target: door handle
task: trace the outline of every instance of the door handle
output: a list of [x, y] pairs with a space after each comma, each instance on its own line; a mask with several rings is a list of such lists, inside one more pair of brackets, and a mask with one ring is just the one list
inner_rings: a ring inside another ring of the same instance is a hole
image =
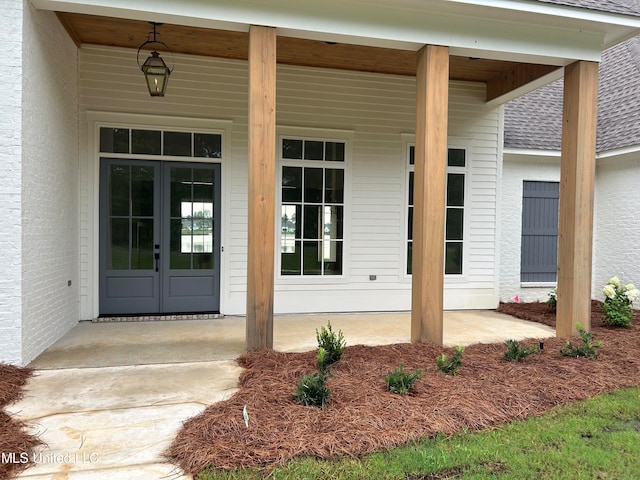
[[158, 272], [159, 270], [159, 265], [160, 253], [156, 252], [154, 255], [155, 263], [155, 272]]

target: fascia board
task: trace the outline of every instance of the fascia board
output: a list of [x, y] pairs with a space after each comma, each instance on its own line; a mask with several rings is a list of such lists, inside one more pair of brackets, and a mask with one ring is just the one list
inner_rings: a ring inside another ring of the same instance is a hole
[[277, 27], [279, 35], [328, 41], [346, 42], [364, 45], [415, 50], [426, 44], [448, 45], [452, 55], [464, 55], [503, 60], [515, 60], [566, 66], [572, 60], [598, 61], [607, 30], [614, 27], [592, 22], [580, 24], [589, 28], [579, 28], [566, 19], [561, 22], [550, 13], [565, 12], [549, 8], [546, 15], [532, 11], [529, 16], [516, 12], [514, 6], [524, 6], [526, 2], [484, 0], [479, 2], [432, 0], [428, 2], [415, 0], [379, 1], [345, 0], [306, 1], [278, 0], [218, 0], [214, 2], [203, 0], [138, 0], [134, 3], [129, 0], [30, 0], [36, 8], [178, 24], [209, 28], [221, 28], [246, 32], [251, 24]]
[[640, 145], [634, 145], [632, 146], [624, 147], [606, 151], [598, 153], [597, 158], [600, 159], [622, 158], [624, 159], [631, 158], [636, 159], [640, 154]]
[[[503, 158], [510, 161], [527, 162], [544, 159], [547, 161], [558, 161], [561, 157], [561, 152], [557, 150], [545, 150], [517, 148], [503, 148]], [[596, 160], [599, 162], [610, 160], [637, 160], [640, 154], [640, 145], [627, 147], [596, 153]]]
[[545, 24], [590, 30], [595, 30], [603, 32], [603, 42], [601, 46], [602, 50], [606, 49], [630, 38], [640, 33], [640, 16], [634, 16], [556, 4], [540, 2], [526, 2], [515, 0], [448, 0], [453, 4], [458, 4], [464, 9], [481, 7], [501, 9], [503, 18], [520, 18], [523, 14], [529, 16], [535, 24], [541, 22]]
[[561, 155], [561, 151], [555, 150], [527, 149], [526, 148], [503, 148], [503, 157], [515, 160], [527, 161], [535, 158], [560, 159]]

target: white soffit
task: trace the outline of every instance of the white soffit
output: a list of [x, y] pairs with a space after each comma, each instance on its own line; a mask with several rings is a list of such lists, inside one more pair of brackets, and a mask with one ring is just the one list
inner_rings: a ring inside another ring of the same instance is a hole
[[138, 0], [134, 3], [129, 0], [30, 0], [36, 8], [52, 10], [238, 31], [247, 31], [250, 24], [277, 27], [279, 35], [381, 47], [417, 50], [426, 44], [448, 45], [452, 55], [471, 56], [501, 60], [524, 61], [563, 66], [575, 60], [599, 61], [601, 52], [608, 42], [621, 41], [640, 31], [640, 18], [563, 8], [542, 3], [504, 0], [342, 0], [215, 0]]

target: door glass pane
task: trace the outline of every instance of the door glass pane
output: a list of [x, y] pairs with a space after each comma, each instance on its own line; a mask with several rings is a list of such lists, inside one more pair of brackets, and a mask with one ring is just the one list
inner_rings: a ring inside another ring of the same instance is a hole
[[[190, 232], [190, 220], [186, 220], [185, 224], [181, 218], [176, 219], [171, 219], [170, 224], [170, 269], [191, 269], [191, 237], [188, 233]], [[182, 253], [184, 249], [189, 253]], [[187, 234], [183, 236], [183, 232], [187, 232]]]
[[213, 260], [213, 253], [198, 253], [194, 254], [193, 265], [193, 269], [214, 269]]
[[181, 156], [191, 156], [192, 152], [191, 137], [192, 139], [191, 133], [185, 132], [164, 132], [163, 151], [164, 155]]
[[205, 202], [198, 202], [194, 204], [194, 212], [192, 238], [192, 253], [193, 255], [192, 268], [197, 269], [209, 269], [213, 268], [213, 221], [211, 218], [211, 212], [214, 204]]
[[109, 197], [109, 216], [127, 216], [130, 214], [129, 209], [130, 175], [130, 166], [111, 165], [109, 171], [108, 183]]
[[153, 249], [153, 219], [146, 219], [132, 218], [132, 224], [131, 265], [131, 270], [149, 270], [154, 268]]
[[282, 176], [282, 202], [302, 202], [302, 168], [298, 167], [283, 167]]
[[209, 169], [193, 169], [193, 189], [194, 193], [193, 199], [196, 201], [202, 202], [210, 206], [207, 210], [206, 218], [213, 218], [213, 212], [212, 210], [214, 194], [214, 171]]
[[187, 168], [171, 168], [170, 171], [171, 182], [170, 195], [170, 216], [181, 218], [182, 216], [182, 203], [185, 201], [191, 201], [192, 197], [191, 187], [192, 185], [191, 169]]
[[344, 203], [344, 169], [325, 169], [325, 203]]
[[129, 218], [122, 219], [112, 218], [110, 221], [110, 227], [109, 231], [110, 237], [108, 241], [108, 262], [108, 268], [115, 270], [129, 270]]
[[318, 203], [322, 202], [323, 194], [323, 169], [319, 168], [304, 168], [304, 201], [308, 203]]
[[213, 219], [215, 174], [212, 169], [194, 168], [171, 168], [171, 233], [170, 250], [171, 254], [170, 269], [213, 269], [214, 217]]
[[222, 158], [221, 147], [221, 135], [217, 134], [210, 134], [194, 133], [194, 157], [211, 158]]
[[131, 150], [133, 154], [138, 154], [161, 155], [161, 131], [143, 130], [131, 130]]
[[132, 215], [137, 216], [147, 216], [152, 217], [154, 209], [153, 201], [154, 197], [154, 171], [153, 167], [145, 167], [131, 166], [131, 193]]

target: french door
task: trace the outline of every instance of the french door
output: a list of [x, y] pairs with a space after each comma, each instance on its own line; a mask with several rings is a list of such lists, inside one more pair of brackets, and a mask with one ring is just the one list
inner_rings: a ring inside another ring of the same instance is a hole
[[102, 158], [100, 169], [100, 315], [214, 312], [219, 310], [220, 272], [220, 164], [147, 161]]

